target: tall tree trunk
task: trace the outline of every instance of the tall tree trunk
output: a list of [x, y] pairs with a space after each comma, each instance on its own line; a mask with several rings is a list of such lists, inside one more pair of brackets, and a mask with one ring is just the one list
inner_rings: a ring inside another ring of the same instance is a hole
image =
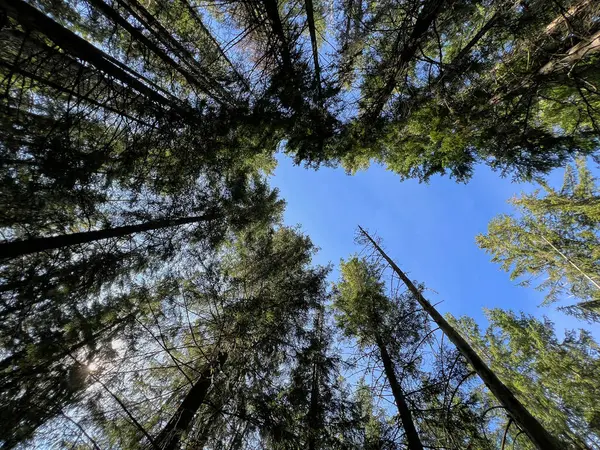
[[235, 101], [229, 92], [220, 85], [217, 81], [212, 78], [211, 73], [201, 66], [194, 57], [177, 38], [174, 37], [141, 3], [136, 0], [116, 0], [123, 7], [141, 24], [154, 35], [157, 40], [164, 45], [168, 52], [175, 55], [179, 60], [179, 64], [185, 64], [192, 72], [196, 74], [194, 78], [198, 81], [202, 80], [205, 84], [203, 91], [210, 97], [222, 106], [226, 103], [213, 93], [216, 92], [222, 96], [231, 104], [235, 104]]
[[9, 17], [15, 20], [28, 29], [38, 30], [70, 54], [87, 62], [159, 104], [170, 107], [183, 115], [188, 115], [189, 111], [175, 98], [167, 98], [149, 87], [140, 80], [140, 76], [136, 74], [121, 63], [52, 19], [37, 9], [22, 0], [0, 0], [0, 8], [4, 9]]
[[117, 237], [121, 237], [136, 233], [193, 223], [211, 220], [217, 217], [216, 215], [206, 215], [204, 216], [197, 216], [175, 219], [168, 219], [156, 220], [134, 225], [130, 225], [100, 230], [89, 231], [57, 236], [32, 238], [25, 240], [20, 240], [3, 243], [0, 243], [0, 260], [4, 258], [13, 258], [29, 254], [55, 249]]
[[314, 18], [314, 6], [312, 0], [305, 0], [305, 5], [307, 17], [307, 21], [310, 35], [313, 57], [313, 61], [315, 73], [315, 81], [317, 89], [317, 100], [320, 105], [322, 99], [321, 84], [321, 80], [318, 50], [317, 40], [316, 35], [316, 30]]
[[308, 429], [309, 433], [308, 438], [308, 450], [316, 450], [316, 434], [319, 427], [318, 414], [319, 390], [319, 370], [315, 361], [313, 365], [310, 404], [308, 418]]
[[222, 366], [225, 362], [228, 354], [220, 353], [217, 359], [205, 367], [197, 380], [189, 391], [173, 416], [159, 434], [154, 440], [155, 447], [164, 450], [174, 450], [178, 447], [182, 434], [189, 429], [193, 418], [204, 401], [208, 391], [212, 383], [212, 375], [215, 369]]
[[312, 362], [311, 387], [310, 403], [308, 415], [308, 450], [315, 450], [317, 442], [317, 434], [319, 429], [323, 428], [322, 417], [319, 411], [319, 407], [320, 393], [319, 389], [320, 377], [320, 369], [321, 357], [323, 350], [323, 312], [322, 305], [320, 305], [315, 321], [315, 332], [317, 333], [318, 345], [314, 360]]
[[394, 365], [390, 357], [386, 347], [381, 337], [377, 334], [376, 341], [382, 360], [384, 367], [384, 371], [390, 384], [395, 401], [405, 433], [408, 445], [408, 450], [423, 450], [423, 446], [415, 426], [410, 409], [406, 401], [403, 390], [396, 376]]
[[264, 4], [267, 15], [272, 27], [273, 32], [280, 42], [280, 50], [283, 63], [283, 68], [288, 74], [294, 78], [294, 73], [289, 45], [288, 41], [285, 35], [279, 12], [278, 5], [276, 0], [262, 0]]
[[116, 24], [127, 30], [131, 37], [137, 40], [145, 46], [154, 54], [164, 62], [182, 75], [190, 83], [200, 88], [206, 95], [211, 96], [210, 92], [206, 90], [204, 84], [201, 83], [180, 64], [178, 63], [141, 32], [139, 28], [135, 27], [119, 14], [115, 9], [104, 2], [104, 0], [90, 0], [90, 3]]
[[251, 87], [248, 82], [245, 78], [238, 70], [222, 48], [220, 44], [203, 22], [201, 17], [197, 10], [192, 6], [188, 0], [180, 0], [196, 23], [198, 24], [205, 34], [211, 41], [221, 56], [228, 64], [230, 68], [235, 75], [244, 86], [248, 92], [252, 91]]
[[415, 297], [421, 306], [431, 317], [467, 360], [493, 394], [505, 409], [510, 416], [521, 428], [527, 435], [538, 450], [560, 450], [559, 445], [545, 428], [530, 413], [479, 356], [469, 344], [444, 318], [423, 296], [412, 282], [361, 226], [360, 231], [388, 263]]

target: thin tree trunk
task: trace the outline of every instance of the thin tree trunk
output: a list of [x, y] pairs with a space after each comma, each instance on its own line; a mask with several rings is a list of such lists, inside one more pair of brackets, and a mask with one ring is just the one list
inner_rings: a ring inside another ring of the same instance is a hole
[[314, 18], [314, 9], [313, 0], [305, 0], [305, 4], [309, 31], [311, 42], [313, 57], [313, 61], [315, 72], [315, 79], [317, 90], [317, 98], [319, 105], [322, 99], [321, 84], [321, 74], [319, 62], [318, 48], [316, 34], [316, 30]]
[[13, 258], [29, 254], [55, 249], [117, 237], [121, 237], [136, 233], [152, 230], [211, 220], [217, 217], [214, 215], [207, 215], [203, 216], [197, 216], [175, 219], [166, 219], [151, 221], [135, 225], [129, 225], [101, 230], [97, 230], [49, 237], [42, 237], [13, 241], [4, 243], [0, 243], [0, 259], [5, 258]]
[[379, 349], [387, 379], [390, 384], [395, 401], [405, 433], [408, 445], [408, 450], [423, 450], [423, 446], [415, 426], [410, 409], [406, 401], [403, 390], [396, 376], [394, 365], [390, 357], [386, 347], [379, 335], [376, 335], [376, 342]]
[[280, 49], [283, 62], [283, 68], [291, 75], [293, 75], [293, 69], [291, 55], [289, 45], [286, 38], [280, 16], [276, 0], [263, 0], [263, 1], [267, 15], [271, 23], [274, 34], [276, 35], [281, 44]]
[[311, 394], [309, 411], [308, 424], [309, 431], [308, 442], [308, 450], [315, 450], [316, 446], [316, 432], [318, 428], [318, 417], [317, 419], [318, 412], [319, 390], [319, 377], [317, 365], [315, 361], [313, 364], [312, 379]]
[[511, 417], [528, 436], [538, 450], [560, 450], [559, 445], [546, 429], [540, 424], [486, 364], [468, 343], [422, 295], [420, 291], [364, 229], [359, 227], [361, 232], [388, 263], [415, 297], [421, 306], [431, 317], [467, 360], [493, 394]]
[[200, 88], [205, 95], [212, 96], [211, 92], [206, 89], [204, 84], [198, 80], [180, 64], [175, 61], [164, 51], [155, 44], [138, 29], [121, 16], [117, 11], [102, 0], [91, 0], [89, 2], [115, 23], [125, 29], [130, 35], [148, 48], [153, 53], [165, 63], [177, 71], [191, 84]]
[[206, 398], [207, 393], [212, 383], [212, 375], [215, 369], [222, 366], [225, 362], [228, 354], [220, 353], [218, 359], [205, 367], [197, 380], [189, 391], [173, 416], [159, 434], [154, 440], [154, 445], [162, 450], [174, 450], [178, 447], [182, 434], [188, 430], [191, 424], [193, 418]]
[[249, 92], [253, 91], [252, 90], [247, 80], [240, 74], [238, 70], [233, 63], [229, 58], [220, 44], [203, 22], [199, 14], [190, 3], [188, 0], [180, 0], [181, 2], [186, 8], [190, 14], [206, 35], [213, 43], [215, 47], [221, 56], [229, 65], [231, 69], [237, 77], [247, 90]]
[[586, 273], [581, 269], [566, 255], [562, 252], [544, 236], [540, 235], [541, 238], [557, 253], [567, 262], [573, 267], [590, 282], [600, 291], [600, 285]]
[[308, 415], [308, 429], [309, 433], [308, 440], [308, 450], [315, 450], [317, 441], [317, 431], [323, 427], [323, 424], [319, 412], [319, 401], [320, 393], [319, 389], [320, 377], [320, 367], [321, 357], [323, 350], [322, 342], [323, 330], [323, 312], [322, 305], [320, 305], [315, 322], [315, 332], [318, 333], [318, 344], [316, 358], [312, 363], [311, 390], [310, 403]]
[[127, 11], [135, 17], [137, 21], [150, 31], [156, 38], [160, 42], [173, 54], [177, 56], [181, 64], [185, 64], [207, 84], [204, 88], [206, 94], [222, 106], [226, 103], [220, 98], [214, 95], [209, 89], [212, 89], [224, 97], [230, 104], [235, 105], [235, 101], [229, 92], [225, 89], [198, 63], [194, 57], [145, 7], [136, 0], [117, 0]]

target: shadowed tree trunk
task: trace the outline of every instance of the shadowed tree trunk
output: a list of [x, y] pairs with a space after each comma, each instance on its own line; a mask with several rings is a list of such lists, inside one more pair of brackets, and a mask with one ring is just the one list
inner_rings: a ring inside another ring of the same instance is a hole
[[159, 434], [154, 440], [155, 447], [164, 450], [174, 450], [178, 448], [182, 434], [188, 430], [195, 415], [204, 401], [208, 391], [212, 383], [212, 375], [215, 369], [223, 366], [227, 358], [227, 354], [221, 352], [217, 359], [205, 367], [197, 380], [189, 391], [173, 416]]
[[402, 33], [399, 34], [394, 45], [393, 58], [385, 63], [390, 71], [385, 84], [375, 96], [375, 100], [367, 112], [366, 118], [372, 120], [378, 118], [385, 104], [392, 94], [396, 85], [398, 76], [408, 65], [416, 53], [421, 43], [429, 31], [429, 29], [438, 15], [445, 0], [431, 0], [424, 4], [418, 17], [411, 33], [401, 48]]
[[27, 29], [39, 30], [68, 53], [84, 60], [150, 99], [161, 105], [169, 107], [183, 115], [188, 115], [188, 111], [176, 98], [167, 98], [145, 84], [140, 80], [140, 76], [113, 58], [46, 15], [34, 7], [21, 0], [0, 0], [0, 8], [4, 9], [9, 17], [17, 21]]
[[550, 434], [499, 379], [469, 344], [423, 296], [420, 291], [364, 229], [359, 226], [360, 231], [373, 247], [388, 263], [414, 296], [422, 307], [452, 342], [473, 368], [510, 416], [521, 428], [527, 435], [538, 450], [559, 450], [560, 446]]
[[386, 347], [381, 337], [377, 334], [376, 341], [382, 360], [384, 367], [384, 371], [389, 382], [402, 423], [405, 433], [408, 445], [408, 450], [423, 450], [423, 446], [415, 426], [410, 409], [406, 401], [403, 390], [396, 376], [393, 362], [390, 357]]
[[319, 388], [320, 378], [320, 370], [321, 356], [323, 349], [322, 343], [323, 333], [323, 310], [320, 308], [315, 321], [315, 330], [317, 334], [318, 344], [316, 357], [312, 362], [310, 405], [308, 415], [308, 450], [316, 450], [317, 446], [317, 438], [319, 430], [323, 428], [323, 417], [320, 410], [320, 392]]
[[13, 258], [24, 255], [86, 243], [138, 233], [153, 230], [212, 220], [218, 216], [215, 215], [205, 215], [174, 219], [168, 219], [156, 220], [134, 225], [130, 225], [106, 229], [75, 233], [71, 234], [47, 237], [42, 237], [13, 241], [0, 244], [0, 259], [5, 258]]

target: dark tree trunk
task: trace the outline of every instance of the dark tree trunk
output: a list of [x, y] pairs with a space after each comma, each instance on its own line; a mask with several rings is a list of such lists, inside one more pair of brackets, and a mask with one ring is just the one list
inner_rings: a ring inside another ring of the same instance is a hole
[[154, 440], [155, 447], [164, 450], [177, 450], [182, 434], [188, 430], [191, 424], [193, 418], [206, 398], [207, 393], [212, 383], [212, 375], [214, 370], [224, 364], [227, 358], [227, 354], [220, 353], [217, 360], [205, 367], [197, 380], [189, 391], [173, 416], [159, 434]]
[[228, 103], [235, 104], [235, 101], [227, 90], [226, 90], [198, 63], [194, 57], [143, 5], [136, 0], [118, 0], [118, 3], [126, 9], [132, 16], [155, 36], [155, 38], [167, 48], [168, 52], [174, 54], [179, 60], [180, 64], [185, 64], [196, 76], [192, 78], [196, 85], [202, 80], [202, 91], [218, 103], [224, 106], [225, 102], [222, 99], [215, 95], [214, 91], [227, 100]]
[[321, 85], [320, 64], [319, 66], [318, 48], [316, 36], [316, 29], [314, 19], [314, 6], [312, 0], [305, 0], [305, 4], [308, 24], [311, 42], [313, 57], [313, 61], [315, 72], [315, 79], [317, 90], [318, 102], [320, 103], [322, 99]]
[[186, 116], [188, 112], [175, 98], [169, 99], [149, 87], [132, 74], [131, 70], [127, 71], [116, 60], [85, 40], [52, 19], [34, 7], [21, 0], [0, 0], [0, 8], [4, 9], [9, 17], [17, 21], [26, 28], [40, 31], [55, 43], [74, 56], [84, 60], [128, 86], [134, 89], [148, 98], [164, 106], [170, 107]]
[[2, 243], [0, 245], [0, 259], [5, 258], [13, 258], [29, 254], [55, 249], [112, 238], [125, 236], [136, 233], [210, 220], [217, 217], [213, 215], [207, 215], [205, 216], [197, 216], [175, 219], [166, 219], [151, 221], [135, 225], [130, 225], [100, 230], [81, 232], [71, 234], [48, 237], [41, 237]]
[[281, 47], [280, 47], [284, 70], [285, 68], [289, 75], [293, 75], [293, 69], [291, 55], [288, 42], [287, 41], [279, 13], [276, 0], [263, 0], [266, 12], [273, 29], [274, 34], [275, 34], [280, 42]]
[[415, 55], [422, 41], [428, 33], [431, 26], [438, 15], [445, 0], [429, 0], [423, 7], [415, 23], [412, 31], [400, 49], [402, 35], [404, 33], [400, 32], [394, 46], [394, 50], [392, 58], [384, 64], [389, 71], [385, 85], [378, 93], [373, 104], [367, 112], [367, 119], [376, 119], [380, 114], [385, 104], [393, 92], [396, 85], [399, 74], [403, 72]]
[[319, 431], [323, 428], [323, 417], [320, 410], [320, 395], [319, 385], [320, 383], [321, 357], [323, 350], [323, 310], [321, 306], [317, 314], [315, 322], [315, 332], [318, 333], [317, 338], [318, 341], [317, 352], [313, 353], [314, 359], [312, 362], [311, 387], [310, 401], [309, 410], [307, 418], [308, 426], [308, 450], [315, 450], [317, 447], [317, 439]]
[[421, 306], [431, 317], [467, 360], [483, 381], [512, 418], [528, 436], [538, 450], [560, 450], [559, 445], [545, 428], [530, 413], [479, 356], [469, 344], [422, 295], [413, 283], [371, 237], [359, 226], [361, 232], [388, 263], [415, 297]]
[[423, 450], [423, 446], [415, 426], [410, 409], [406, 401], [403, 390], [396, 376], [394, 365], [390, 357], [386, 347], [380, 336], [376, 335], [376, 342], [379, 349], [382, 360], [384, 366], [384, 370], [392, 391], [405, 433], [408, 445], [408, 450]]
[[308, 421], [309, 434], [308, 439], [308, 450], [316, 450], [316, 434], [319, 427], [318, 413], [319, 391], [319, 383], [318, 368], [316, 362], [312, 364], [313, 366], [311, 394]]
[[239, 72], [225, 52], [217, 40], [210, 31], [205, 25], [197, 11], [191, 5], [188, 0], [180, 0], [182, 4], [183, 4], [195, 21], [201, 28], [206, 35], [211, 41], [221, 56], [228, 64], [233, 72], [239, 80], [244, 86], [248, 92], [251, 92], [252, 90], [246, 79]]
[[115, 23], [123, 28], [134, 38], [144, 45], [154, 54], [158, 57], [165, 63], [184, 76], [188, 82], [200, 88], [202, 92], [210, 96], [210, 92], [206, 91], [204, 85], [198, 81], [195, 77], [186, 70], [165, 52], [161, 49], [147, 37], [137, 28], [131, 24], [114, 9], [102, 0], [91, 0], [89, 2]]

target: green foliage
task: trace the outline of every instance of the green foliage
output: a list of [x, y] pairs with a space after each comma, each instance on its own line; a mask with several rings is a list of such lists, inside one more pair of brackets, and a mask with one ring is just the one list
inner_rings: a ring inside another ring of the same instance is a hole
[[387, 330], [379, 330], [381, 318], [386, 317], [391, 307], [390, 303], [384, 294], [384, 283], [380, 277], [382, 268], [368, 263], [353, 256], [349, 261], [341, 263], [341, 281], [337, 286], [338, 294], [335, 298], [334, 303], [338, 325], [348, 337], [357, 337], [362, 346], [370, 346], [375, 344], [375, 332], [382, 334]]
[[[337, 325], [375, 374], [385, 352], [393, 367], [386, 375], [404, 390], [422, 440], [432, 447], [488, 449], [498, 434], [483, 412], [489, 403], [461, 358], [443, 345], [434, 357], [422, 349], [436, 340], [427, 318], [409, 294], [387, 291], [382, 265], [355, 257], [342, 264], [342, 279], [330, 293], [324, 283], [329, 269], [312, 265], [313, 243], [297, 230], [281, 226], [284, 203], [264, 178], [275, 169], [275, 152], [281, 150], [308, 166], [340, 164], [352, 173], [376, 161], [403, 177], [424, 180], [445, 173], [466, 182], [479, 161], [522, 179], [544, 174], [578, 154], [595, 155], [598, 147], [598, 47], [592, 45], [599, 28], [597, 2], [571, 0], [517, 4], [509, 0], [337, 2], [276, 0], [202, 3], [195, 0], [74, 0], [16, 0], [0, 5], [0, 231], [6, 243], [62, 239], [57, 248], [0, 258], [0, 446], [31, 445], [83, 448], [136, 448], [152, 446], [154, 438], [171, 448], [392, 449], [405, 444], [397, 418], [380, 405], [377, 381], [345, 377], [360, 364], [335, 356], [338, 337], [326, 311], [332, 305]], [[515, 276], [548, 274], [549, 301], [568, 293], [582, 300], [575, 313], [596, 319], [599, 196], [592, 177], [581, 164], [577, 175], [569, 168], [563, 189], [514, 201], [524, 216], [496, 220], [480, 243]], [[563, 436], [590, 435], [596, 428], [595, 410], [581, 406], [595, 395], [590, 384], [596, 355], [583, 352], [590, 336], [569, 337], [544, 349], [566, 367], [579, 366], [588, 385], [570, 380], [552, 387], [565, 401], [547, 419]], [[66, 245], [66, 236], [198, 216], [207, 220]], [[561, 376], [542, 364], [534, 369], [549, 379]], [[566, 433], [572, 407], [576, 432]], [[191, 397], [192, 413], [181, 413]], [[569, 344], [573, 354], [556, 350]]]
[[[425, 313], [418, 307], [415, 299], [407, 293], [399, 293], [392, 287], [391, 295], [386, 293], [386, 280], [383, 267], [375, 261], [354, 257], [341, 264], [341, 281], [337, 284], [333, 303], [337, 324], [347, 337], [357, 340], [362, 358], [369, 357], [378, 363], [368, 375], [375, 379], [383, 378], [387, 380], [381, 388], [374, 380], [371, 389], [382, 392], [389, 383], [399, 414], [392, 419], [386, 418], [369, 404], [368, 387], [361, 383], [355, 388], [364, 414], [364, 448], [396, 448], [406, 444], [406, 437], [400, 438], [394, 428], [405, 426], [407, 418], [402, 416], [399, 397], [394, 384], [402, 391], [423, 446], [444, 446], [450, 448], [475, 448], [484, 450], [494, 448], [485, 431], [491, 427], [483, 412], [486, 405], [482, 398], [479, 385], [471, 378], [474, 374], [456, 349], [447, 349], [443, 342], [438, 342]], [[381, 363], [385, 365], [384, 352], [388, 355], [392, 368], [381, 368]], [[380, 393], [378, 398], [385, 398], [385, 394]]]
[[[596, 181], [581, 159], [576, 169], [570, 166], [566, 171], [563, 186], [558, 190], [544, 185], [545, 196], [538, 191], [510, 200], [519, 212], [518, 216], [503, 215], [493, 219], [488, 226], [488, 235], [479, 235], [477, 239], [478, 245], [492, 255], [492, 261], [499, 263], [503, 270], [510, 271], [512, 279], [521, 279], [525, 276], [535, 278], [543, 275], [546, 279], [537, 286], [546, 293], [546, 301], [552, 302], [570, 295], [584, 302], [577, 305], [578, 314], [594, 318], [594, 301], [600, 300], [600, 199]], [[520, 284], [528, 285], [532, 280], [526, 277]]]
[[597, 344], [589, 332], [582, 330], [567, 330], [563, 339], [557, 337], [552, 322], [546, 319], [540, 320], [528, 315], [494, 309], [485, 312], [490, 324], [483, 334], [471, 318], [463, 318], [454, 321], [476, 347], [481, 356], [486, 358], [493, 369], [507, 386], [512, 389], [529, 410], [555, 435], [560, 437], [573, 448], [592, 448], [599, 444], [600, 434], [598, 423], [599, 412], [597, 404], [593, 399], [598, 395], [598, 386], [594, 381], [600, 361]]

